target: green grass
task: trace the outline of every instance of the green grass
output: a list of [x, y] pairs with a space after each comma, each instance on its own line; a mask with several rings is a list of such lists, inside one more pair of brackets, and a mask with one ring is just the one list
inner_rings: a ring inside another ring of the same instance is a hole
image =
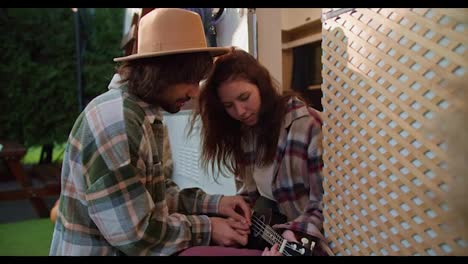
[[[42, 146], [33, 146], [28, 148], [27, 152], [23, 158], [22, 161], [23, 164], [36, 164], [39, 162], [42, 148]], [[61, 143], [63, 144], [54, 144], [54, 146], [52, 154], [52, 161], [55, 162], [61, 163], [63, 159], [64, 150], [66, 145], [66, 143]]]
[[28, 220], [19, 222], [0, 224], [0, 256], [48, 256], [53, 233], [54, 226], [52, 222], [49, 218]]

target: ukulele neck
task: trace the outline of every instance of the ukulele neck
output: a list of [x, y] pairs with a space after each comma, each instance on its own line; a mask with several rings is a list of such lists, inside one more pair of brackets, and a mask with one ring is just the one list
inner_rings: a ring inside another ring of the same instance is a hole
[[[265, 224], [257, 226], [259, 231], [260, 231], [261, 235], [262, 238], [271, 245], [278, 244], [279, 246], [279, 252], [283, 254], [284, 248], [285, 248], [287, 244], [287, 240], [285, 239], [279, 234], [270, 226]], [[258, 223], [262, 222], [257, 216], [253, 215], [252, 214], [252, 218], [254, 222]]]

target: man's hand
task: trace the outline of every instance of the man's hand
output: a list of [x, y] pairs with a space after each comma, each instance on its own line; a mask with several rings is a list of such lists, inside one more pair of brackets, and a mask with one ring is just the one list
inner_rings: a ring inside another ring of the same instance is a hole
[[226, 219], [218, 217], [210, 217], [211, 223], [211, 238], [213, 243], [217, 245], [224, 246], [244, 246], [247, 244], [248, 240], [249, 226], [233, 219]]
[[242, 223], [247, 223], [250, 227], [251, 223], [250, 215], [251, 217], [251, 211], [250, 207], [244, 199], [241, 196], [237, 195], [235, 196], [223, 196], [220, 201], [219, 206], [219, 213], [224, 216], [232, 218]]

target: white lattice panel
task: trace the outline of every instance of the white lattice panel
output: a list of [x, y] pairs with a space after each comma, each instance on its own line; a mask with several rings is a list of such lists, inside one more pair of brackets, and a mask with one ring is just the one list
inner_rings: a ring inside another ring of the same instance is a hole
[[338, 255], [452, 255], [466, 252], [467, 244], [445, 221], [448, 208], [446, 197], [450, 178], [446, 176], [446, 146], [443, 140], [427, 132], [427, 127], [438, 113], [449, 111], [457, 104], [465, 104], [452, 96], [452, 88], [447, 86], [447, 80], [464, 77], [468, 61], [465, 50], [468, 38], [466, 32], [468, 9], [358, 9], [323, 21], [322, 60], [324, 123], [325, 230], [334, 252]]

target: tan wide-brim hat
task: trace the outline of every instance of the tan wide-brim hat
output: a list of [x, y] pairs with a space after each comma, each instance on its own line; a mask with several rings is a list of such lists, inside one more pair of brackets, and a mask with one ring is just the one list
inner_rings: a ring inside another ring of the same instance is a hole
[[138, 29], [137, 52], [129, 56], [114, 58], [116, 62], [174, 54], [204, 52], [208, 52], [213, 56], [218, 56], [229, 52], [230, 47], [207, 47], [204, 29], [201, 18], [197, 13], [183, 9], [173, 8], [156, 8], [142, 17], [139, 23]]

